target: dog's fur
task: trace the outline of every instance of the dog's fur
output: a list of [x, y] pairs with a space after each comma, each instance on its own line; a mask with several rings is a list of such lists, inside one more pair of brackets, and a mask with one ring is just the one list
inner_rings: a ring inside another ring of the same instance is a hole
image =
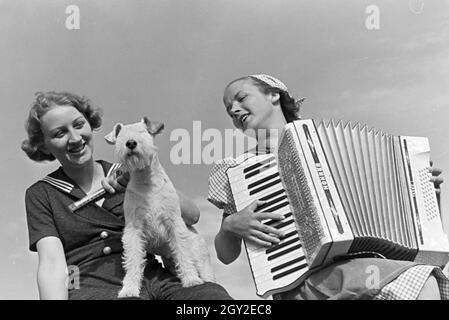
[[147, 251], [172, 260], [178, 277], [181, 281], [183, 287], [187, 287], [200, 284], [206, 281], [214, 281], [214, 277], [207, 248], [204, 241], [198, 234], [194, 228], [186, 225], [181, 216], [179, 197], [172, 183], [168, 177], [158, 159], [157, 150], [153, 142], [153, 137], [162, 130], [163, 124], [152, 122], [145, 117], [141, 122], [128, 125], [116, 124], [112, 132], [104, 138], [111, 144], [115, 144], [115, 154], [122, 166], [121, 170], [130, 172], [130, 180], [126, 190], [124, 202], [125, 222], [125, 228], [122, 240], [124, 249], [124, 266], [126, 273], [119, 297], [128, 297], [139, 296], [146, 260]]

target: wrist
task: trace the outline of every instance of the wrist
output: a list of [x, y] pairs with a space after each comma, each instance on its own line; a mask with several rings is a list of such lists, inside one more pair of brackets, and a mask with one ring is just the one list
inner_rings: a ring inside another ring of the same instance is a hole
[[228, 215], [223, 221], [222, 226], [221, 228], [224, 233], [231, 233], [232, 215]]
[[228, 238], [237, 239], [235, 240], [239, 240], [242, 238], [233, 230], [235, 230], [234, 225], [234, 219], [233, 215], [230, 215], [223, 220], [222, 227], [221, 229], [223, 234]]

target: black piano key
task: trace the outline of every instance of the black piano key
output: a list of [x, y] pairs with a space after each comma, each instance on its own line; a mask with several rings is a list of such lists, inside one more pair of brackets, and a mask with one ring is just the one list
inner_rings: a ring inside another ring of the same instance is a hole
[[272, 273], [276, 272], [293, 264], [301, 261], [305, 260], [305, 256], [300, 256], [302, 257], [299, 257], [284, 263], [273, 268], [269, 271]]
[[289, 237], [294, 236], [292, 235], [297, 235], [299, 238], [297, 231], [295, 230], [293, 231], [292, 231], [286, 234], [282, 237], [279, 238], [281, 241], [288, 238]]
[[275, 172], [277, 173], [272, 174], [254, 182], [248, 185], [248, 189], [252, 189], [262, 184], [279, 176], [279, 172]]
[[292, 239], [287, 241], [283, 243], [277, 244], [273, 246], [272, 246], [266, 250], [266, 254], [269, 254], [274, 252], [287, 246], [291, 244], [299, 241], [299, 238], [294, 238]]
[[269, 207], [274, 204], [285, 199], [287, 199], [287, 197], [288, 196], [284, 195], [277, 198], [265, 203], [265, 204], [260, 205], [256, 208], [255, 212], [261, 211], [263, 209]]
[[284, 227], [293, 223], [294, 223], [294, 220], [292, 219], [290, 220], [284, 221], [280, 223], [277, 225], [273, 225], [274, 228], [279, 229], [283, 228]]
[[262, 171], [258, 170], [256, 170], [248, 174], [246, 174], [244, 178], [247, 179], [248, 179], [260, 173]]
[[243, 169], [243, 173], [245, 174], [271, 161], [275, 158], [273, 156], [262, 161], [248, 167]]
[[270, 194], [259, 199], [261, 201], [266, 201], [283, 193], [285, 193], [285, 190], [283, 189], [281, 189], [277, 191]]
[[276, 280], [286, 276], [294, 272], [298, 271], [307, 267], [308, 266], [307, 263], [303, 263], [305, 264], [302, 264], [289, 270], [287, 270], [277, 275], [273, 276], [273, 280]]
[[[278, 220], [270, 219], [270, 220], [263, 223], [264, 224], [269, 226], [279, 222], [282, 220]], [[283, 219], [285, 219], [291, 216], [293, 214], [290, 212], [284, 215], [285, 218]]]
[[250, 196], [267, 189], [270, 187], [281, 183], [281, 181], [282, 180], [278, 179], [276, 180], [258, 188], [253, 190], [250, 190], [249, 194]]
[[278, 210], [290, 204], [288, 203], [290, 202], [286, 201], [284, 202], [283, 202], [275, 206], [268, 209], [264, 210], [264, 212], [273, 212]]
[[293, 251], [301, 248], [301, 244], [294, 246], [290, 248], [284, 250], [275, 254], [268, 256], [267, 260], [270, 261], [280, 257], [284, 255]]
[[257, 168], [263, 165], [263, 164], [259, 162], [255, 164], [243, 169], [243, 173], [246, 174], [246, 173], [251, 171], [252, 170]]
[[277, 164], [274, 162], [272, 163], [271, 163], [262, 167], [262, 168], [255, 170], [245, 175], [245, 177], [244, 177], [246, 180], [256, 175], [260, 174], [265, 171], [271, 168]]

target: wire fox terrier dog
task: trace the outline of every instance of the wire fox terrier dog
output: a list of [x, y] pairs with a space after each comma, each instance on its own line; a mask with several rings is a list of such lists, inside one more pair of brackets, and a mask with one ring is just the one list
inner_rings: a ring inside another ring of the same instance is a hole
[[183, 287], [187, 287], [201, 284], [206, 281], [214, 282], [214, 278], [209, 255], [205, 242], [193, 227], [186, 225], [181, 216], [180, 202], [176, 190], [159, 161], [156, 147], [153, 142], [153, 137], [163, 129], [163, 124], [149, 121], [145, 116], [141, 122], [128, 125], [116, 124], [111, 132], [105, 138], [108, 143], [115, 144], [115, 155], [122, 165], [121, 170], [130, 172], [130, 179], [125, 194], [124, 203], [125, 225], [122, 241], [124, 249], [123, 263], [126, 274], [123, 281], [123, 286], [119, 293], [118, 297], [139, 297], [146, 261], [147, 252], [159, 255], [164, 259], [172, 259], [176, 274], [181, 281]]

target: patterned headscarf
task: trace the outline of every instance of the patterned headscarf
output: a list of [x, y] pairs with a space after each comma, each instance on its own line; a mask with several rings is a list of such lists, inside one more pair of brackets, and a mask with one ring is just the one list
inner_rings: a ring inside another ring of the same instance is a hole
[[283, 82], [276, 78], [269, 75], [263, 74], [258, 74], [248, 76], [259, 80], [270, 86], [270, 87], [277, 88], [288, 93], [288, 89], [287, 87]]
[[[249, 77], [254, 78], [270, 86], [270, 87], [277, 88], [285, 92], [291, 97], [293, 98], [289, 92], [287, 86], [280, 80], [272, 76], [265, 74], [256, 74], [254, 75], [249, 75]], [[296, 100], [295, 99], [295, 103], [299, 109], [306, 98], [304, 96], [303, 98]]]

